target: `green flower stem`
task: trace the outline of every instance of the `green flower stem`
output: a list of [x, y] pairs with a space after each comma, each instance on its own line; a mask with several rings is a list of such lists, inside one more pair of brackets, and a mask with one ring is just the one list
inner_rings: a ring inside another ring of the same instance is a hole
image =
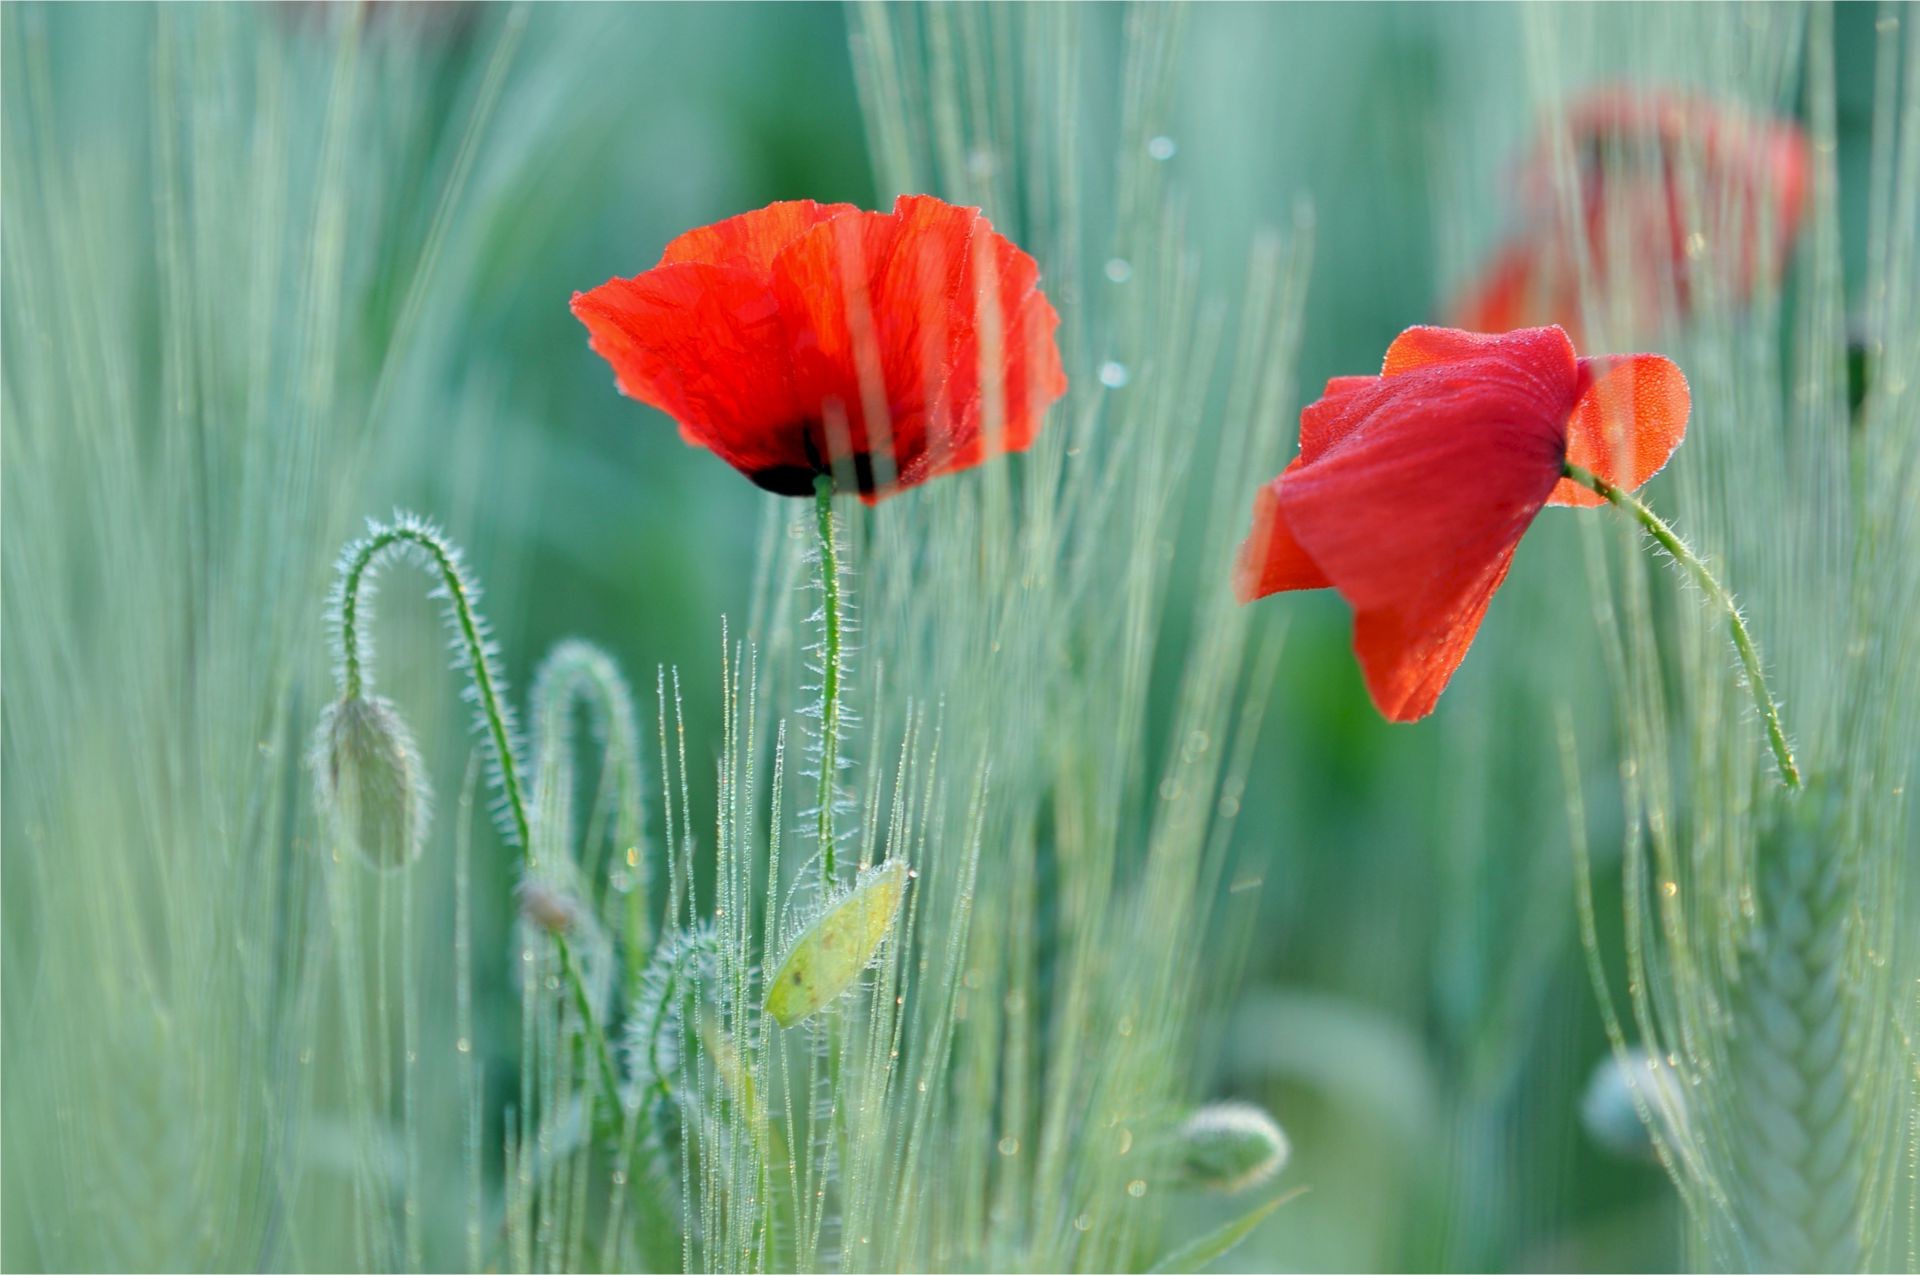
[[1732, 641], [1741, 660], [1754, 701], [1764, 721], [1768, 738], [1781, 778], [1788, 788], [1798, 790], [1801, 786], [1800, 774], [1780, 720], [1778, 707], [1768, 687], [1759, 654], [1733, 596], [1665, 522], [1631, 494], [1571, 461], [1563, 461], [1562, 473], [1576, 483], [1590, 489], [1637, 520], [1668, 555], [1690, 572], [1707, 596], [1727, 614]]
[[[359, 626], [360, 596], [368, 569], [396, 544], [412, 544], [427, 553], [446, 590], [487, 726], [523, 862], [534, 865], [527, 807], [498, 690], [469, 589], [449, 543], [426, 526], [402, 525], [383, 528], [365, 542], [350, 563], [344, 578], [340, 610], [344, 693], [349, 698], [362, 694], [364, 678]], [[563, 971], [592, 1049], [596, 1055], [608, 1104], [617, 1112], [619, 1104], [618, 1072], [606, 1036], [595, 1014], [580, 971], [565, 934], [553, 934]]]
[[841, 712], [841, 654], [842, 628], [839, 565], [832, 510], [833, 482], [830, 475], [822, 474], [815, 479], [816, 519], [819, 540], [823, 619], [822, 682], [820, 704], [821, 755], [818, 788], [817, 830], [826, 889], [831, 890], [836, 878], [836, 852], [833, 817]]

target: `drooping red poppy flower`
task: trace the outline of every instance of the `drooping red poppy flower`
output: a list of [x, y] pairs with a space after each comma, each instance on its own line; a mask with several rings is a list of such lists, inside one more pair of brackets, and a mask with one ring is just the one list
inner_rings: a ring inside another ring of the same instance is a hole
[[904, 196], [888, 214], [807, 200], [777, 203], [674, 238], [654, 269], [574, 295], [571, 310], [589, 329], [591, 347], [613, 366], [620, 390], [671, 415], [688, 443], [707, 448], [770, 492], [808, 496], [823, 473], [869, 500], [1031, 445], [1047, 408], [1067, 387], [1054, 334], [1059, 319], [1041, 289], [1035, 260], [994, 230], [978, 209], [957, 207], [928, 196]]
[[1389, 347], [1381, 375], [1335, 377], [1301, 415], [1299, 455], [1255, 499], [1253, 525], [1236, 569], [1235, 588], [1243, 602], [1285, 590], [1334, 587], [1355, 611], [1354, 646], [1369, 690], [1382, 715], [1399, 722], [1428, 715], [1472, 642], [1492, 596], [1508, 573], [1518, 542], [1545, 504], [1595, 506], [1602, 498], [1561, 475], [1568, 460], [1628, 490], [1637, 487], [1662, 467], [1683, 436], [1691, 403], [1687, 383], [1675, 364], [1656, 354], [1578, 358], [1567, 335], [1555, 326], [1487, 336], [1444, 328], [1409, 328]]
[[1568, 110], [1584, 245], [1571, 236], [1556, 191], [1551, 139], [1539, 142], [1518, 176], [1522, 202], [1515, 232], [1453, 310], [1455, 323], [1476, 331], [1504, 331], [1531, 324], [1557, 323], [1577, 332], [1581, 306], [1578, 248], [1584, 247], [1594, 278], [1608, 278], [1615, 255], [1623, 251], [1628, 304], [1641, 316], [1657, 317], [1669, 289], [1681, 312], [1691, 310], [1703, 267], [1709, 266], [1734, 302], [1748, 297], [1761, 277], [1776, 279], [1784, 269], [1799, 227], [1808, 185], [1810, 154], [1805, 133], [1793, 123], [1756, 117], [1730, 104], [1668, 92], [1613, 88], [1593, 92]]

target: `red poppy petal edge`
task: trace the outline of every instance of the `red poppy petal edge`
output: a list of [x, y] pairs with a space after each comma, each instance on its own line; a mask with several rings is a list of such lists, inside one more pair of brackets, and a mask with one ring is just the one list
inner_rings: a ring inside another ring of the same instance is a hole
[[[1582, 391], [1568, 422], [1566, 459], [1629, 491], [1641, 486], [1664, 466], [1684, 436], [1690, 410], [1690, 391], [1683, 373], [1672, 361], [1660, 355], [1640, 354], [1580, 360]], [[1564, 477], [1557, 485], [1548, 503], [1563, 506], [1592, 507], [1606, 502], [1597, 493]]]
[[1297, 458], [1279, 478], [1261, 487], [1255, 495], [1252, 527], [1236, 558], [1232, 583], [1239, 602], [1246, 603], [1278, 592], [1331, 587], [1331, 582], [1293, 535], [1280, 506], [1279, 491], [1288, 474], [1294, 472], [1301, 463]]
[[631, 279], [615, 279], [572, 298], [571, 311], [589, 330], [591, 348], [611, 364], [621, 391], [674, 417], [687, 441], [707, 448], [748, 474], [808, 463], [800, 430], [778, 428], [806, 419], [789, 386], [787, 338], [777, 310], [764, 285], [748, 272], [694, 263], [658, 267]]
[[1384, 717], [1400, 724], [1428, 717], [1470, 648], [1492, 599], [1509, 572], [1517, 545], [1509, 548], [1459, 595], [1455, 609], [1444, 624], [1410, 623], [1408, 614], [1397, 609], [1356, 612], [1353, 645], [1371, 699]]
[[764, 276], [771, 271], [774, 256], [818, 224], [858, 210], [851, 204], [822, 204], [810, 199], [778, 202], [682, 233], [667, 244], [658, 264], [704, 264], [748, 270]]

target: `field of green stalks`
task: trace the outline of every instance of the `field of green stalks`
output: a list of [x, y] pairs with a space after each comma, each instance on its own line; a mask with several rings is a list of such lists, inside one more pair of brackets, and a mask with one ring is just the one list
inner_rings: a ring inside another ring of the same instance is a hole
[[[1908, 5], [414, 4], [6, 4], [0, 25], [0, 1267], [11, 1270], [933, 1271], [1920, 1270], [1920, 487], [1920, 11]], [[1237, 600], [1233, 574], [1257, 491], [1295, 456], [1301, 412], [1331, 376], [1372, 373], [1403, 328], [1444, 322], [1529, 214], [1571, 241], [1564, 323], [1583, 353], [1658, 351], [1692, 387], [1685, 442], [1641, 494], [1731, 593], [1737, 612], [1618, 508], [1544, 511], [1433, 716], [1402, 725], [1374, 710], [1339, 591]], [[568, 300], [651, 267], [676, 234], [784, 199], [885, 208], [912, 193], [979, 208], [1038, 265], [1068, 383], [1032, 446], [877, 500], [763, 492], [617, 387]], [[1661, 215], [1690, 230], [1674, 254], [1638, 252], [1621, 182], [1595, 198], [1580, 176], [1626, 148], [1581, 148], [1577, 104], [1599, 89], [1776, 121], [1805, 144], [1799, 202], [1720, 177], [1718, 141], [1660, 152]], [[1719, 249], [1779, 231], [1777, 269]]]

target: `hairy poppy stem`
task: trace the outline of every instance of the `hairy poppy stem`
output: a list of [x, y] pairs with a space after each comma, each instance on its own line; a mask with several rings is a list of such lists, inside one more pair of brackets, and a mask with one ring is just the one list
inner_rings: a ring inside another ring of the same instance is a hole
[[[489, 651], [473, 602], [473, 591], [458, 563], [458, 551], [431, 527], [406, 520], [378, 530], [356, 549], [343, 574], [339, 609], [343, 691], [348, 698], [360, 696], [365, 678], [359, 623], [361, 595], [370, 568], [396, 546], [412, 545], [424, 552], [443, 586], [495, 757], [522, 861], [532, 863], [530, 824], [507, 719], [501, 703]], [[564, 933], [552, 935], [575, 1006], [598, 1062], [607, 1102], [617, 1112], [620, 1103], [618, 1073], [606, 1036], [596, 1016], [580, 970]]]
[[818, 791], [817, 831], [825, 883], [830, 891], [836, 877], [836, 850], [833, 824], [834, 784], [839, 748], [841, 673], [841, 607], [838, 553], [832, 513], [833, 479], [824, 473], [815, 478], [816, 519], [820, 548], [823, 623], [822, 680], [820, 708], [821, 752]]
[[1768, 687], [1759, 654], [1733, 596], [1663, 520], [1631, 494], [1571, 461], [1563, 461], [1562, 473], [1571, 480], [1590, 489], [1637, 520], [1669, 556], [1689, 571], [1709, 598], [1727, 613], [1732, 641], [1741, 660], [1755, 704], [1765, 722], [1768, 739], [1782, 780], [1788, 788], [1798, 790], [1801, 786], [1800, 774], [1781, 724], [1778, 707]]

